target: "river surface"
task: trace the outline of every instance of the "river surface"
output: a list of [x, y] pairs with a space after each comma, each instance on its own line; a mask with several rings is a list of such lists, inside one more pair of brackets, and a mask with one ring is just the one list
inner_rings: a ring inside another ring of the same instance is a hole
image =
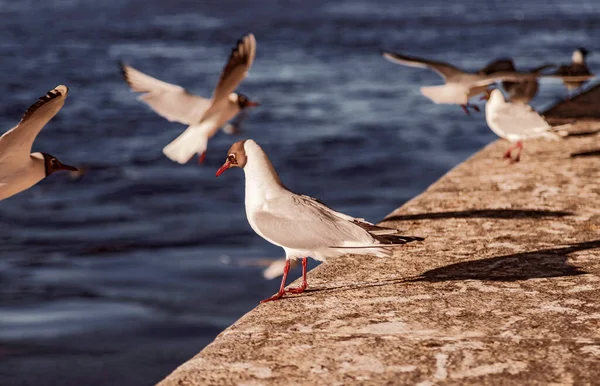
[[[59, 173], [21, 194], [0, 202], [0, 385], [148, 385], [157, 382], [211, 341], [217, 334], [276, 290], [280, 282], [262, 279], [263, 261], [282, 257], [284, 252], [253, 233], [245, 219], [243, 171], [232, 169], [216, 180], [215, 175], [233, 141], [252, 137], [266, 150], [286, 185], [292, 190], [320, 198], [337, 210], [376, 222], [495, 138], [479, 112], [467, 117], [458, 106], [435, 105], [421, 95], [418, 87], [441, 82], [434, 72], [395, 65], [380, 57], [380, 47], [447, 61], [466, 69], [477, 70], [496, 57], [515, 56], [517, 67], [527, 69], [549, 62], [568, 62], [575, 47], [597, 50], [600, 33], [600, 7], [595, 0], [545, 1], [397, 1], [375, 0], [324, 1], [68, 0], [62, 1], [0, 0], [0, 90], [0, 122], [5, 131], [14, 125], [31, 103], [57, 84], [67, 84], [71, 90], [63, 110], [43, 131], [33, 147], [88, 170], [80, 179]], [[120, 59], [147, 73], [208, 97], [235, 41], [249, 31], [257, 36], [257, 56], [250, 74], [239, 90], [263, 104], [252, 111], [239, 136], [217, 135], [210, 141], [206, 165], [176, 165], [163, 156], [160, 149], [185, 128], [164, 120], [137, 101], [120, 76], [117, 64]], [[534, 107], [545, 108], [566, 94], [559, 82], [544, 79]], [[590, 62], [594, 68], [600, 55], [591, 53]]]

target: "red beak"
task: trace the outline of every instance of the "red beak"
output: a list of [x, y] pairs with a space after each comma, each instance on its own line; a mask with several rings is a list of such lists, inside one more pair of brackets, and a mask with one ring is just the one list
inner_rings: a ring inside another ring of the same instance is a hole
[[228, 161], [227, 161], [217, 170], [216, 175], [216, 177], [218, 177], [226, 170], [230, 168], [232, 164]]
[[255, 107], [260, 105], [260, 103], [253, 101], [248, 100], [246, 104], [246, 107]]

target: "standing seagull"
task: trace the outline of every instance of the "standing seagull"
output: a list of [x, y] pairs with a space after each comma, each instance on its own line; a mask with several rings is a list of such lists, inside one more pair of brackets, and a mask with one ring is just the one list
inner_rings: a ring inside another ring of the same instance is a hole
[[[517, 103], [528, 104], [537, 94], [539, 87], [538, 78], [533, 79], [520, 82], [503, 81], [502, 86], [508, 94], [511, 103]], [[500, 72], [512, 72], [517, 71], [511, 58], [495, 60], [479, 71], [479, 73], [486, 74], [492, 74]], [[528, 72], [540, 75], [543, 70], [554, 67], [554, 65], [547, 64], [533, 69]]]
[[[286, 254], [286, 258], [281, 285], [278, 293], [262, 302], [279, 299], [286, 293], [302, 293], [308, 286], [306, 273], [308, 256], [320, 261], [354, 252], [384, 257], [391, 255], [393, 246], [423, 239], [419, 237], [400, 236], [396, 229], [384, 228], [350, 216], [334, 211], [316, 199], [291, 192], [283, 185], [265, 152], [252, 140], [243, 140], [233, 144], [229, 150], [225, 163], [216, 173], [217, 177], [230, 167], [241, 167], [245, 174], [245, 207], [248, 220], [253, 230], [259, 235], [271, 243], [283, 248]], [[290, 266], [290, 261], [302, 258], [303, 282], [300, 287], [285, 289], [285, 285]]]
[[200, 155], [199, 162], [203, 162], [206, 156], [208, 139], [213, 137], [220, 128], [244, 109], [259, 105], [245, 96], [234, 92], [237, 87], [246, 76], [254, 60], [256, 51], [256, 42], [253, 34], [248, 34], [241, 38], [233, 49], [220, 77], [211, 99], [200, 97], [190, 93], [180, 86], [164, 82], [143, 73], [130, 66], [121, 64], [123, 76], [133, 91], [143, 93], [139, 98], [146, 103], [156, 112], [171, 122], [175, 121], [189, 126], [183, 133], [164, 148], [163, 153], [172, 160], [181, 164], [187, 163], [196, 153]]
[[31, 153], [33, 142], [41, 130], [58, 112], [64, 104], [68, 91], [67, 86], [59, 85], [48, 93], [27, 109], [20, 122], [13, 128], [0, 137], [0, 201], [31, 187], [54, 172], [62, 170], [77, 171], [75, 167], [62, 164], [57, 158], [46, 153]]
[[563, 78], [563, 82], [567, 89], [569, 98], [571, 96], [571, 92], [579, 90], [587, 80], [593, 76], [586, 64], [585, 59], [590, 52], [584, 48], [578, 48], [573, 52], [572, 59], [572, 63], [568, 65], [561, 65], [557, 70], [554, 75], [558, 76]]
[[497, 72], [493, 74], [473, 73], [468, 73], [450, 64], [391, 52], [382, 51], [382, 55], [387, 59], [393, 62], [403, 65], [413, 67], [428, 68], [438, 73], [445, 81], [444, 85], [424, 87], [420, 89], [422, 94], [437, 104], [456, 104], [461, 106], [466, 114], [469, 115], [469, 107], [473, 108], [475, 111], [479, 111], [478, 106], [468, 104], [469, 98], [485, 92], [487, 86], [498, 81], [508, 80], [517, 81], [531, 80], [536, 78], [537, 74], [527, 74], [510, 71]]
[[505, 139], [513, 143], [505, 153], [504, 158], [512, 160], [512, 151], [516, 148], [518, 152], [514, 162], [519, 162], [523, 145], [522, 141], [528, 139], [543, 137], [547, 139], [556, 140], [562, 138], [555, 130], [558, 128], [553, 127], [538, 113], [527, 104], [506, 102], [502, 92], [498, 89], [493, 89], [489, 94], [485, 109], [486, 121], [491, 130], [500, 137]]

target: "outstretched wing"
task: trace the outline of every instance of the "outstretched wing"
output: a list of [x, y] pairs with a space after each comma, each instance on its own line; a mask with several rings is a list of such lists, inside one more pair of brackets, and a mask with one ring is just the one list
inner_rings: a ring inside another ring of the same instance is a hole
[[241, 81], [246, 77], [249, 70], [253, 63], [256, 52], [256, 41], [253, 34], [249, 34], [242, 37], [237, 43], [236, 47], [233, 48], [227, 63], [222, 72], [213, 95], [213, 100], [218, 101], [229, 96], [238, 86]]
[[485, 67], [478, 71], [478, 73], [483, 74], [491, 74], [497, 72], [515, 71], [513, 60], [509, 58], [503, 59], [498, 59], [488, 63]]
[[157, 113], [171, 122], [177, 122], [190, 125], [199, 122], [212, 103], [210, 99], [199, 97], [188, 92], [182, 87], [162, 81], [143, 73], [128, 65], [121, 64], [122, 75], [132, 90], [143, 94], [138, 98], [146, 103]]
[[0, 137], [0, 158], [4, 158], [8, 156], [28, 158], [31, 152], [32, 146], [35, 139], [44, 126], [57, 114], [64, 104], [69, 89], [63, 85], [59, 85], [37, 101], [27, 109], [20, 122], [13, 128]]
[[464, 72], [456, 67], [447, 63], [430, 60], [418, 57], [410, 56], [392, 52], [382, 51], [382, 55], [387, 59], [395, 63], [411, 67], [428, 68], [435, 71], [445, 79], [454, 75], [464, 74]]

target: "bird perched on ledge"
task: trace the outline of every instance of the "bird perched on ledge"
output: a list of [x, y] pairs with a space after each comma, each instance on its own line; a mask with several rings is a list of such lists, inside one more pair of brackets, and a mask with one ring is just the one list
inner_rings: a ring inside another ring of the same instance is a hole
[[222, 126], [246, 108], [258, 106], [257, 102], [249, 100], [245, 95], [233, 92], [246, 76], [254, 61], [256, 50], [256, 42], [253, 34], [249, 34], [241, 38], [232, 50], [231, 54], [223, 70], [211, 99], [201, 97], [191, 94], [182, 87], [159, 80], [143, 73], [128, 65], [121, 64], [122, 74], [133, 91], [143, 93], [139, 98], [146, 103], [156, 112], [170, 121], [175, 121], [189, 126], [184, 132], [163, 149], [163, 153], [170, 159], [181, 164], [187, 163], [195, 154], [199, 154], [199, 163], [205, 160], [208, 140], [213, 137]]
[[[318, 200], [304, 195], [293, 193], [284, 186], [265, 152], [252, 140], [243, 140], [233, 144], [229, 150], [226, 161], [216, 174], [217, 177], [229, 168], [238, 167], [244, 169], [245, 179], [245, 203], [247, 218], [253, 230], [267, 241], [284, 249], [286, 257], [282, 281], [278, 293], [262, 302], [266, 302], [279, 299], [286, 293], [302, 293], [307, 287], [307, 256], [320, 261], [350, 253], [370, 254], [380, 257], [391, 256], [393, 247], [413, 241], [422, 241], [421, 237], [402, 236], [398, 234], [398, 230], [377, 226], [362, 219], [355, 218], [333, 210]], [[290, 266], [290, 260], [302, 259], [303, 281], [301, 287], [284, 289]]]
[[589, 53], [588, 49], [582, 48], [578, 48], [573, 52], [572, 59], [572, 63], [568, 65], [561, 65], [553, 75], [557, 77], [562, 78], [563, 82], [567, 89], [568, 97], [571, 98], [571, 93], [581, 89], [585, 82], [594, 77], [590, 71], [585, 61], [585, 60]]
[[[527, 104], [507, 102], [499, 89], [493, 89], [486, 94], [482, 99], [488, 99], [485, 108], [486, 121], [491, 130], [500, 137], [509, 141], [514, 144], [504, 153], [504, 158], [509, 159], [513, 162], [519, 162], [524, 140], [543, 137], [552, 140], [559, 140], [564, 132], [558, 131], [560, 127], [552, 127], [539, 113], [534, 110]], [[518, 151], [516, 158], [512, 159], [512, 151], [516, 148]]]
[[51, 174], [60, 170], [77, 171], [75, 167], [62, 164], [57, 158], [49, 154], [39, 152], [31, 153], [33, 142], [41, 130], [58, 112], [64, 104], [68, 91], [67, 86], [59, 85], [37, 101], [27, 109], [20, 122], [13, 128], [0, 137], [0, 201], [29, 188]]

